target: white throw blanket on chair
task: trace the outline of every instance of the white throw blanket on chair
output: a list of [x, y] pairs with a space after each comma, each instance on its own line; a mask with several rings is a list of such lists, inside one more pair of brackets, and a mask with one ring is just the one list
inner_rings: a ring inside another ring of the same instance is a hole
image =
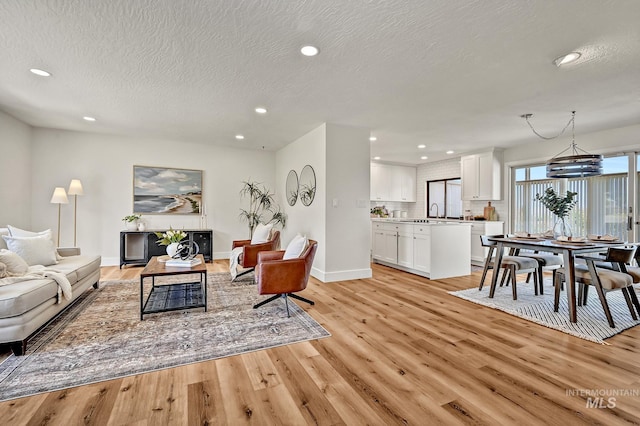
[[243, 247], [237, 247], [232, 250], [230, 257], [230, 272], [232, 280], [232, 281], [236, 279], [237, 273], [238, 273], [237, 268], [239, 264], [239, 257], [243, 252]]
[[51, 269], [49, 269], [41, 265], [35, 265], [29, 267], [28, 271], [23, 276], [11, 276], [0, 279], [0, 285], [8, 285], [13, 284], [27, 280], [34, 280], [48, 278], [54, 279], [58, 285], [58, 290], [57, 303], [61, 303], [63, 295], [66, 300], [72, 300], [72, 289], [71, 284], [64, 274], [58, 271]]

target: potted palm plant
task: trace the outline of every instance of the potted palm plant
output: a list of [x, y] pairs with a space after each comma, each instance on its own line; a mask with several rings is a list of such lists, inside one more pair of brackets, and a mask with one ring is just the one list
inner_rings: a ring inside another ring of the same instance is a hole
[[249, 181], [243, 181], [243, 185], [240, 193], [241, 197], [249, 197], [249, 205], [248, 209], [241, 209], [240, 216], [241, 220], [246, 221], [249, 227], [251, 238], [253, 235], [253, 231], [259, 223], [270, 224], [268, 223], [279, 224], [284, 228], [286, 225], [286, 215], [275, 202], [274, 195], [260, 183]]

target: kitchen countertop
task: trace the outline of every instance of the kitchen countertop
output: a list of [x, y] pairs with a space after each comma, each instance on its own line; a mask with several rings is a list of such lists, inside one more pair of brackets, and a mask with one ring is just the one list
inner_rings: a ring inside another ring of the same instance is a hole
[[453, 224], [454, 223], [482, 223], [486, 222], [497, 223], [503, 223], [503, 221], [470, 220], [453, 219], [443, 218], [371, 218], [372, 222], [399, 223], [423, 223], [440, 224], [449, 222]]

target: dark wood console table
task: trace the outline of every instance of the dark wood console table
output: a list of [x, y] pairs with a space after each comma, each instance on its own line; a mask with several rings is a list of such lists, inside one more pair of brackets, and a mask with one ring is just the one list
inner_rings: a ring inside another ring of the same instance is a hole
[[[166, 254], [166, 246], [161, 246], [156, 243], [158, 239], [154, 232], [166, 232], [168, 229], [155, 229], [157, 230], [134, 231], [120, 231], [120, 269], [125, 265], [146, 265], [153, 256], [160, 256]], [[213, 231], [209, 229], [192, 230], [182, 229], [187, 235], [185, 242], [195, 241], [199, 247], [199, 253], [203, 255], [205, 262], [211, 262], [213, 253]]]

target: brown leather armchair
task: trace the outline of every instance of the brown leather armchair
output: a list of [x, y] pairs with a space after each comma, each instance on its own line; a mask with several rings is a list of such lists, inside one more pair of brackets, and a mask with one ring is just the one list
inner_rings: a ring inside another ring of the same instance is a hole
[[239, 266], [246, 269], [236, 276], [236, 278], [253, 271], [258, 262], [258, 253], [264, 251], [270, 251], [279, 250], [280, 246], [280, 231], [274, 230], [269, 241], [259, 244], [251, 244], [251, 239], [243, 240], [234, 240], [232, 243], [232, 249], [239, 247], [243, 247], [243, 251], [240, 255], [238, 262]]
[[292, 259], [282, 260], [285, 251], [263, 251], [258, 254], [258, 263], [255, 268], [259, 294], [273, 294], [275, 295], [253, 306], [254, 310], [255, 309], [280, 297], [284, 297], [287, 310], [287, 315], [290, 316], [288, 305], [288, 297], [290, 297], [314, 305], [313, 301], [302, 297], [293, 293], [304, 290], [306, 288], [315, 254], [317, 250], [317, 241], [313, 240], [309, 240], [309, 244], [300, 257]]

